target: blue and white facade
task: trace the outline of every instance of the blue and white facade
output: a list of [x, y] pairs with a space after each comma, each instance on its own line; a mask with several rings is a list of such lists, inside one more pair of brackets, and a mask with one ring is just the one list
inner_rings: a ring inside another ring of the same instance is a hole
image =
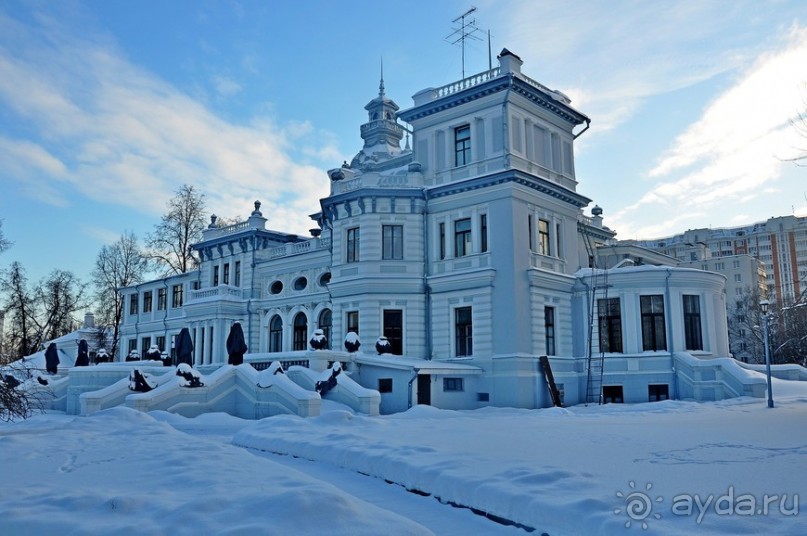
[[[447, 408], [473, 408], [489, 405], [534, 408], [551, 404], [537, 357], [548, 354], [567, 404], [585, 401], [590, 355], [603, 357], [602, 386], [620, 386], [623, 402], [646, 401], [657, 395], [677, 396], [674, 363], [680, 351], [701, 359], [728, 355], [723, 275], [696, 270], [621, 265], [597, 271], [597, 247], [612, 241], [615, 233], [602, 224], [602, 211], [595, 206], [589, 218], [581, 212], [591, 201], [578, 192], [574, 164], [574, 140], [588, 128], [589, 118], [571, 107], [569, 98], [523, 75], [521, 58], [504, 49], [497, 68], [449, 85], [416, 93], [413, 107], [402, 111], [385, 93], [382, 79], [378, 95], [366, 105], [369, 120], [360, 127], [364, 146], [350, 162], [328, 172], [330, 195], [320, 201], [311, 238], [270, 230], [259, 204], [243, 223], [218, 228], [214, 218], [196, 249], [202, 261], [197, 271], [122, 289], [126, 310], [121, 331], [121, 355], [157, 344], [167, 352], [180, 328], [189, 327], [194, 337], [196, 365], [226, 364], [225, 340], [232, 322], [241, 321], [254, 363], [274, 359], [324, 369], [327, 361], [342, 360], [356, 381], [381, 393], [381, 412], [400, 411], [420, 402]], [[312, 351], [307, 343], [318, 328], [330, 339], [332, 351]], [[341, 343], [350, 331], [358, 333], [363, 345], [359, 353], [345, 353]], [[377, 356], [373, 346], [380, 335], [390, 340], [393, 355]]]

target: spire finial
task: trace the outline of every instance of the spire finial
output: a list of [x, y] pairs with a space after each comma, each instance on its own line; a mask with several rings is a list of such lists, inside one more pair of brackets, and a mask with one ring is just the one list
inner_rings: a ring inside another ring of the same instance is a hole
[[381, 74], [379, 88], [379, 97], [384, 97], [385, 95], [384, 81], [383, 74], [383, 57], [381, 57]]

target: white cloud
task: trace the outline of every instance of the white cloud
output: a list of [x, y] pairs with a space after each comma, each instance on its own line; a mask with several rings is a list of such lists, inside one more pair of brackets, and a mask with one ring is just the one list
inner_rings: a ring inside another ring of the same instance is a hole
[[[798, 133], [789, 122], [798, 111], [801, 100], [800, 87], [807, 74], [807, 28], [793, 28], [781, 47], [762, 56], [738, 78], [736, 84], [719, 95], [706, 109], [699, 120], [684, 131], [647, 174], [652, 180], [662, 180], [635, 203], [625, 208], [614, 216], [615, 220], [629, 227], [631, 218], [640, 211], [662, 213], [680, 207], [687, 219], [695, 220], [694, 216], [712, 211], [718, 206], [727, 207], [734, 203], [747, 203], [762, 194], [778, 191], [777, 181], [787, 163], [781, 159], [792, 155], [789, 151], [798, 144]], [[681, 222], [681, 215], [675, 215], [654, 226], [656, 235], [674, 231]]]
[[[128, 61], [115, 47], [99, 37], [74, 35], [71, 30], [52, 21], [40, 26], [25, 26], [0, 15], [0, 103], [22, 119], [27, 129], [35, 131], [36, 142], [0, 138], [0, 152], [7, 177], [27, 184], [36, 176], [35, 193], [40, 200], [44, 197], [54, 203], [64, 203], [63, 188], [68, 187], [101, 202], [129, 206], [156, 216], [164, 211], [165, 202], [182, 183], [194, 184], [207, 196], [209, 209], [230, 214], [237, 207], [250, 207], [257, 196], [266, 207], [273, 207], [273, 199], [288, 198], [297, 211], [284, 214], [280, 229], [303, 231], [311, 226], [306, 215], [319, 209], [318, 199], [327, 194], [328, 178], [319, 167], [297, 164], [292, 160], [290, 134], [297, 140], [311, 138], [312, 125], [277, 125], [268, 115], [245, 125], [231, 124], [173, 86]], [[231, 80], [219, 78], [214, 81], [220, 94], [233, 94], [241, 88]], [[321, 147], [311, 143], [310, 154], [333, 155], [330, 141]], [[2, 35], [14, 35], [14, 49], [23, 53], [12, 55]], [[246, 217], [250, 209], [236, 217]]]

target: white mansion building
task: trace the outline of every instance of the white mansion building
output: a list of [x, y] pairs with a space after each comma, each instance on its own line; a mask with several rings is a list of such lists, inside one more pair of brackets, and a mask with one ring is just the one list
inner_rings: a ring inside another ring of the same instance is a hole
[[[622, 263], [606, 270], [597, 269], [597, 247], [611, 242], [616, 233], [602, 225], [602, 211], [595, 206], [589, 218], [581, 212], [591, 201], [577, 191], [573, 149], [575, 139], [587, 129], [590, 119], [570, 106], [569, 98], [523, 75], [521, 58], [504, 49], [494, 69], [439, 88], [428, 88], [414, 95], [414, 106], [403, 111], [385, 95], [382, 78], [378, 96], [367, 104], [368, 121], [360, 127], [364, 145], [352, 161], [328, 172], [330, 195], [321, 201], [310, 238], [268, 229], [259, 204], [244, 222], [219, 228], [214, 218], [195, 248], [202, 263], [195, 271], [121, 289], [126, 306], [121, 333], [121, 355], [137, 349], [141, 355], [154, 343], [168, 353], [180, 328], [189, 327], [195, 341], [194, 364], [201, 367], [227, 363], [225, 343], [231, 324], [241, 322], [250, 352], [245, 358], [259, 369], [272, 360], [324, 369], [317, 355], [342, 361], [354, 380], [381, 393], [381, 412], [401, 411], [418, 402], [452, 409], [495, 406], [542, 407], [552, 404], [539, 356], [547, 355], [565, 404], [598, 400], [633, 402], [673, 398], [715, 399], [759, 392], [757, 384], [742, 383], [725, 371], [728, 351], [724, 276], [695, 269]], [[316, 329], [324, 332], [333, 350], [313, 351], [308, 344]], [[341, 345], [348, 332], [356, 332], [364, 344], [358, 352], [346, 353]], [[377, 355], [373, 344], [383, 335], [391, 342], [392, 354]]]

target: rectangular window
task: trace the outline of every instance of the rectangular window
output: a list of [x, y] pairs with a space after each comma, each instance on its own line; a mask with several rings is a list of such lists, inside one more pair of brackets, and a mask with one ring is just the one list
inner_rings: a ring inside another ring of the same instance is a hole
[[439, 237], [440, 241], [439, 250], [439, 257], [442, 261], [446, 256], [446, 228], [445, 223], [439, 223]]
[[212, 286], [218, 286], [219, 284], [219, 266], [213, 266], [212, 271]]
[[664, 310], [664, 301], [662, 295], [650, 295], [646, 296], [640, 296], [640, 302], [642, 331], [643, 351], [658, 351], [667, 349], [666, 340], [666, 334]]
[[148, 313], [152, 311], [153, 295], [153, 291], [144, 292], [143, 299], [143, 312]]
[[224, 285], [228, 285], [229, 284], [230, 274], [230, 264], [228, 263], [223, 265], [223, 268], [222, 281]]
[[132, 294], [134, 295], [130, 295], [130, 301], [129, 314], [132, 315], [136, 315], [138, 312], [138, 295], [136, 294]]
[[482, 254], [488, 251], [488, 234], [487, 215], [483, 213], [480, 217], [481, 250]]
[[699, 296], [695, 295], [683, 295], [684, 324], [685, 334], [685, 350], [703, 350], [700, 309], [699, 302]]
[[391, 353], [395, 355], [402, 355], [403, 337], [403, 310], [383, 310], [383, 334], [388, 340], [391, 346]]
[[443, 379], [443, 392], [459, 392], [464, 391], [464, 383], [463, 378], [447, 377]]
[[737, 282], [742, 282], [742, 275], [738, 273], [734, 275], [734, 281]]
[[393, 392], [393, 378], [378, 378], [378, 389], [379, 393], [389, 393]]
[[156, 344], [161, 353], [165, 351], [165, 336], [159, 336], [157, 337], [156, 338]]
[[454, 257], [460, 257], [471, 254], [471, 220], [467, 218], [465, 219], [457, 220], [455, 223], [455, 246]]
[[165, 310], [167, 306], [167, 291], [165, 288], [161, 288], [156, 292], [158, 293], [157, 300], [157, 311]]
[[351, 311], [346, 313], [346, 318], [347, 332], [353, 332], [359, 335], [359, 315], [358, 311]]
[[234, 286], [239, 287], [240, 287], [241, 281], [241, 261], [236, 261], [234, 267]]
[[382, 259], [387, 260], [399, 260], [403, 259], [403, 225], [382, 225]]
[[650, 402], [668, 400], [669, 398], [669, 384], [649, 384], [648, 387], [648, 397]]
[[360, 239], [359, 228], [352, 228], [347, 230], [347, 237], [346, 262], [357, 262], [359, 259], [359, 243]]
[[534, 237], [533, 218], [531, 214], [528, 217], [528, 243], [530, 251], [535, 251], [535, 241]]
[[543, 219], [539, 219], [538, 229], [539, 233], [539, 253], [543, 255], [550, 256], [551, 254], [550, 242], [549, 229], [549, 222]]
[[141, 352], [142, 356], [141, 357], [145, 358], [145, 353], [147, 352], [151, 345], [151, 337], [143, 337], [141, 340]]
[[555, 342], [555, 311], [554, 307], [545, 307], [544, 311], [545, 327], [545, 337], [546, 355], [556, 355]]
[[183, 288], [181, 284], [172, 286], [172, 308], [182, 307], [183, 303]]
[[601, 352], [618, 353], [622, 353], [623, 349], [621, 325], [621, 310], [619, 298], [609, 298], [605, 299], [598, 299], [597, 303], [599, 327], [599, 343]]
[[469, 164], [471, 156], [471, 149], [470, 126], [466, 125], [455, 129], [455, 166], [457, 167]]
[[129, 340], [128, 345], [128, 353], [131, 354], [132, 352], [137, 350], [137, 342], [136, 338], [134, 338]]
[[455, 310], [455, 356], [471, 356], [473, 352], [472, 325], [472, 307], [460, 307]]

